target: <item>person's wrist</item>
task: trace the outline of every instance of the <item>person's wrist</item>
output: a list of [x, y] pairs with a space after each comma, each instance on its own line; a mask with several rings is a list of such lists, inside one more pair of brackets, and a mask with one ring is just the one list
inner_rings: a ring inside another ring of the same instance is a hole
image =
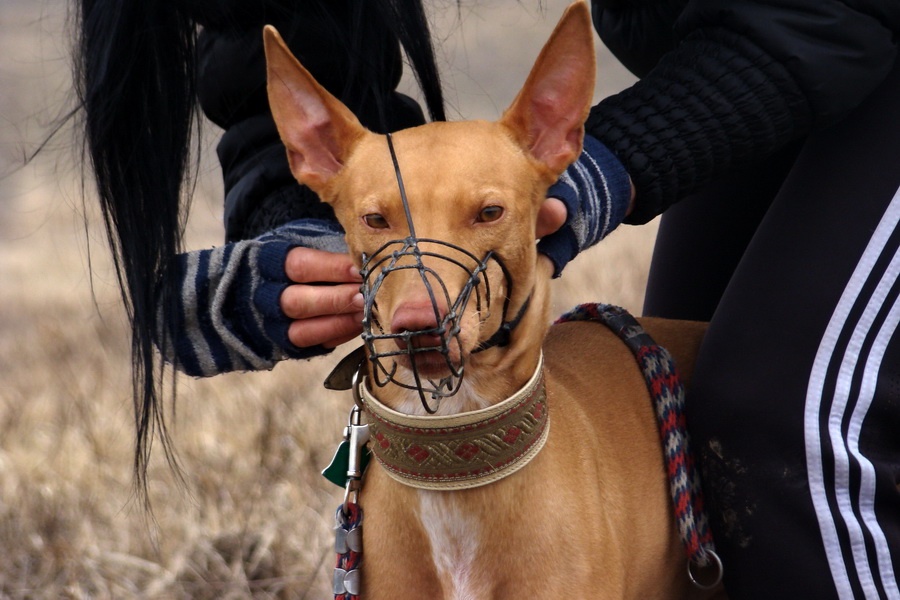
[[540, 239], [539, 250], [550, 258], [556, 267], [555, 275], [559, 276], [565, 265], [581, 251], [598, 242], [619, 225], [633, 205], [634, 190], [630, 177], [617, 157], [599, 141], [589, 136], [585, 136], [584, 147], [579, 157], [547, 192], [547, 196], [558, 199], [565, 206], [566, 214], [565, 223], [555, 232]]

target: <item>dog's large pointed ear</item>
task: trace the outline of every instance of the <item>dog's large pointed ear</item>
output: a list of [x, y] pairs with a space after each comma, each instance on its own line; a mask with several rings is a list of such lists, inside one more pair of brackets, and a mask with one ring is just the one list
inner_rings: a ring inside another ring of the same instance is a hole
[[584, 0], [579, 0], [568, 7], [536, 61], [523, 88], [499, 121], [511, 130], [519, 143], [528, 150], [535, 159], [544, 164], [557, 176], [578, 156], [582, 147], [584, 131], [583, 125], [591, 105], [596, 69], [594, 44], [589, 10]]
[[352, 112], [320, 85], [292, 54], [275, 28], [267, 25], [264, 30], [264, 40], [267, 68], [267, 82], [269, 103], [280, 136], [287, 149], [289, 164], [295, 178], [321, 195], [328, 183], [342, 168], [349, 153], [366, 131]]

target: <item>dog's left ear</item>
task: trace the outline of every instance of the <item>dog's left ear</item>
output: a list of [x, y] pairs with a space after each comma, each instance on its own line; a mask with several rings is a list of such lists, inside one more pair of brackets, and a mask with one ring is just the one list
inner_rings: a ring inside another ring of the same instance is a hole
[[584, 0], [580, 0], [569, 6], [537, 59], [522, 90], [501, 118], [500, 123], [508, 127], [521, 145], [536, 159], [547, 166], [556, 178], [575, 160], [581, 151], [584, 133], [583, 125], [591, 105], [595, 76], [595, 51], [589, 10]]
[[266, 57], [268, 94], [270, 106], [280, 136], [287, 149], [290, 168], [296, 179], [309, 187], [326, 201], [327, 184], [342, 169], [347, 157], [366, 131], [349, 109], [320, 85], [292, 54], [275, 28], [267, 25], [264, 30], [264, 42]]

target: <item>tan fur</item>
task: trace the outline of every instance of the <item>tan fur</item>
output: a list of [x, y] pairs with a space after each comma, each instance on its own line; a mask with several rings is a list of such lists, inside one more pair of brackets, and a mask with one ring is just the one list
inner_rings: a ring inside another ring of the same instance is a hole
[[[364, 592], [366, 599], [443, 598], [701, 598], [688, 583], [685, 556], [676, 535], [657, 428], [646, 386], [628, 349], [601, 324], [575, 323], [548, 328], [550, 268], [537, 257], [534, 240], [537, 213], [548, 187], [580, 152], [584, 122], [593, 90], [594, 54], [587, 6], [579, 1], [567, 11], [537, 62], [522, 91], [499, 122], [435, 123], [395, 133], [394, 140], [418, 237], [442, 239], [463, 246], [477, 256], [495, 250], [512, 274], [512, 291], [493, 262], [489, 272], [494, 297], [490, 314], [476, 313], [472, 302], [463, 317], [458, 360], [466, 360], [466, 384], [458, 395], [442, 400], [441, 412], [460, 412], [503, 400], [522, 386], [534, 372], [543, 345], [550, 420], [550, 436], [542, 452], [526, 467], [510, 477], [484, 487], [454, 492], [421, 491], [394, 482], [375, 462], [368, 470], [361, 495], [365, 511]], [[296, 62], [273, 29], [266, 28], [270, 102], [295, 175], [335, 208], [354, 258], [370, 255], [386, 241], [405, 237], [408, 231], [385, 138], [368, 132]], [[427, 320], [433, 310], [415, 276], [388, 277], [378, 297], [379, 320], [395, 324]], [[673, 353], [687, 379], [704, 330], [703, 324], [645, 320], [646, 329]], [[532, 301], [509, 346], [469, 354], [500, 325], [504, 296], [510, 295], [510, 314], [515, 314], [530, 295]], [[408, 392], [391, 385], [374, 391], [385, 405], [412, 411]], [[441, 264], [432, 264], [455, 294], [466, 277]], [[503, 218], [483, 223], [478, 217], [486, 206], [502, 206]], [[390, 226], [383, 230], [366, 225], [365, 215], [380, 214]]]

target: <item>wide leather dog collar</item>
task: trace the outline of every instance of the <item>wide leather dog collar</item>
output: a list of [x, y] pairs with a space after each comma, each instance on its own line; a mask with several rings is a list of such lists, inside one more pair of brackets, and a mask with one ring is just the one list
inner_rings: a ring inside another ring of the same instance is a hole
[[370, 432], [369, 446], [376, 458], [390, 476], [403, 484], [422, 489], [453, 490], [482, 486], [513, 474], [530, 462], [543, 446], [549, 433], [549, 415], [545, 392], [541, 357], [534, 375], [525, 386], [508, 399], [484, 409], [447, 416], [416, 416], [399, 413], [382, 404], [368, 390], [364, 380], [359, 387], [361, 399], [368, 417]]

